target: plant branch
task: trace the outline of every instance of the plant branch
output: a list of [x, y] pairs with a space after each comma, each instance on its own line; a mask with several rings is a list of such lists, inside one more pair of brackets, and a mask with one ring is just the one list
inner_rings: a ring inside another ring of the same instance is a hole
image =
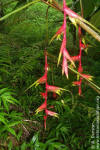
[[77, 19], [76, 18], [76, 22], [87, 32], [91, 35], [93, 36], [91, 37], [93, 37], [100, 42], [100, 38], [99, 34], [98, 34], [88, 26], [84, 23]]
[[6, 19], [10, 16], [26, 8], [35, 3], [41, 1], [39, 0], [35, 0], [31, 2], [15, 10], [10, 13], [9, 13], [6, 15], [0, 18], [0, 21], [2, 21]]

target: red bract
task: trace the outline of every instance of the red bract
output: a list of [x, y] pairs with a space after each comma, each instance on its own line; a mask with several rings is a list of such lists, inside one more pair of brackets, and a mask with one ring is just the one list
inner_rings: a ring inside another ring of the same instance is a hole
[[61, 56], [62, 55], [64, 48], [65, 50], [66, 44], [66, 42], [64, 38], [63, 39], [61, 46], [59, 55], [58, 60], [58, 66], [61, 58]]
[[47, 104], [45, 100], [44, 103], [36, 110], [36, 114], [39, 112], [44, 110], [45, 108], [46, 110]]
[[71, 62], [74, 67], [75, 67], [75, 66], [74, 62], [66, 49], [64, 49], [63, 52], [63, 54], [66, 58], [67, 59]]
[[56, 36], [64, 32], [64, 23], [58, 30], [56, 33]]
[[74, 81], [73, 84], [75, 86], [80, 86], [81, 84], [81, 80], [79, 81]]
[[81, 90], [82, 79], [79, 80], [81, 81], [75, 81], [73, 82], [73, 86], [78, 86], [79, 88], [78, 94], [81, 95], [82, 91]]
[[80, 55], [76, 55], [78, 56], [73, 56], [70, 58], [74, 61], [79, 61], [80, 59]]
[[58, 117], [58, 114], [57, 113], [46, 109], [46, 111], [45, 109], [46, 115], [55, 116], [53, 117]]
[[32, 84], [33, 87], [34, 85], [37, 86], [40, 84], [42, 84], [46, 82], [47, 78], [46, 74], [43, 75], [43, 76]]
[[93, 76], [85, 74], [81, 74], [83, 77], [89, 80], [92, 80], [93, 78]]
[[63, 58], [62, 71], [62, 76], [65, 72], [65, 74], [68, 79], [68, 69], [67, 60], [65, 56]]
[[54, 39], [55, 38], [60, 36], [64, 31], [64, 23], [58, 30], [56, 33], [52, 38], [50, 42], [51, 43]]
[[81, 50], [83, 50], [87, 48], [88, 46], [88, 44], [86, 45], [82, 43], [81, 44]]
[[64, 89], [59, 87], [48, 85], [47, 84], [47, 88], [46, 86], [48, 92], [54, 92], [58, 94], [59, 95], [60, 95], [62, 90], [66, 90]]

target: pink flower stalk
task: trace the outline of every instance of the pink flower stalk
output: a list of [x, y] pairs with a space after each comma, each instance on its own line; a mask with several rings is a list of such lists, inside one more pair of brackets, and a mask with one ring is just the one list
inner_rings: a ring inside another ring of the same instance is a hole
[[46, 131], [46, 125], [47, 115], [45, 115], [44, 118], [44, 127]]
[[[47, 51], [45, 51], [45, 70], [46, 78], [47, 78], [48, 67], [47, 58]], [[46, 81], [47, 81], [48, 80], [46, 80]]]
[[82, 73], [83, 71], [82, 65], [79, 65], [78, 70], [79, 73]]
[[44, 103], [35, 111], [37, 115], [38, 113], [38, 112], [42, 111], [47, 108], [47, 104], [45, 100]]
[[58, 114], [57, 113], [46, 109], [45, 112], [47, 116], [50, 115], [51, 116], [58, 117]]
[[78, 93], [80, 96], [82, 92], [81, 88], [81, 85], [80, 84]]
[[62, 90], [66, 90], [64, 89], [59, 87], [48, 85], [47, 84], [47, 88], [46, 86], [48, 92], [54, 92], [58, 94], [59, 95], [60, 95]]
[[69, 8], [69, 7], [66, 6], [64, 9], [64, 11], [66, 14], [67, 15], [73, 18], [77, 18], [76, 19], [80, 18], [80, 16]]
[[79, 89], [78, 94], [81, 95], [82, 91], [81, 90], [82, 78], [80, 78], [80, 81], [75, 81], [73, 82], [73, 86], [79, 86]]

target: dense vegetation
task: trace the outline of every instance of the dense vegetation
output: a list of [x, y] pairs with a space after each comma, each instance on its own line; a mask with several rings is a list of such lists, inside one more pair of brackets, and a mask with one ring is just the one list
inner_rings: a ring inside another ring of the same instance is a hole
[[[82, 94], [80, 97], [78, 94], [78, 88], [72, 86], [72, 82], [76, 80], [77, 77], [75, 73], [69, 70], [69, 79], [61, 75], [61, 66], [57, 67], [57, 58], [59, 54], [60, 44], [61, 46], [61, 40], [54, 40], [50, 45], [48, 44], [50, 40], [55, 33], [62, 24], [63, 18], [63, 14], [55, 9], [50, 7], [48, 10], [48, 20], [46, 15], [48, 6], [41, 2], [39, 2], [24, 9], [14, 14], [5, 19], [0, 22], [0, 150], [70, 150], [91, 150], [91, 141], [92, 123], [95, 122], [96, 116], [95, 112], [96, 106], [96, 98], [99, 94], [95, 90], [87, 81], [83, 80], [82, 89]], [[59, 119], [52, 117], [48, 117], [47, 122], [47, 127], [46, 131], [44, 130], [43, 117], [43, 111], [35, 115], [35, 110], [40, 106], [43, 100], [40, 94], [45, 89], [44, 85], [39, 85], [37, 88], [33, 87], [26, 91], [25, 90], [33, 83], [43, 75], [45, 62], [44, 55], [44, 51], [46, 47], [48, 54], [48, 65], [49, 63], [48, 82], [49, 84], [58, 86], [68, 90], [63, 92], [60, 97], [57, 95], [55, 96], [51, 93], [48, 94], [48, 105], [52, 105], [54, 106], [53, 110], [59, 114]], [[82, 33], [88, 45], [87, 54], [84, 50], [82, 60], [82, 65], [86, 73], [94, 76], [93, 82], [100, 87], [100, 43], [83, 30], [82, 29]], [[99, 0], [87, 0], [82, 0], [83, 10], [84, 14], [84, 18], [88, 20], [92, 23], [100, 30], [100, 4]], [[72, 55], [77, 55], [79, 50], [78, 37], [78, 32], [77, 30], [68, 19], [67, 30], [67, 47]], [[0, 16], [2, 17], [6, 15], [16, 9], [31, 1], [29, 0], [0, 0]], [[74, 10], [80, 14], [80, 0], [66, 0], [70, 8]], [[62, 5], [61, 1], [58, 2]]]

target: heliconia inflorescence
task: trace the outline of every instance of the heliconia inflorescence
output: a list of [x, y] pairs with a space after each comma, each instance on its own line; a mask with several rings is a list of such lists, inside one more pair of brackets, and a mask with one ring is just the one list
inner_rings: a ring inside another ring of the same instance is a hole
[[[81, 27], [80, 26], [78, 27], [79, 43], [79, 54], [76, 56], [70, 56], [70, 55], [67, 49], [66, 48], [67, 41], [66, 38], [66, 16], [68, 16], [71, 21], [75, 26], [77, 25], [76, 20], [77, 19], [81, 19], [81, 16], [80, 16], [69, 8], [68, 8], [66, 4], [66, 0], [63, 0], [63, 4], [64, 20], [62, 26], [61, 26], [51, 40], [52, 41], [56, 36], [57, 38], [62, 34], [63, 34], [63, 38], [61, 46], [60, 51], [58, 58], [58, 66], [61, 58], [61, 56], [63, 56], [62, 67], [62, 76], [65, 72], [65, 74], [68, 79], [68, 61], [72, 63], [70, 64], [74, 65], [72, 66], [75, 67], [75, 62], [77, 61], [79, 62], [78, 71], [83, 77], [82, 79], [82, 76], [81, 78], [78, 74], [77, 77], [77, 79], [78, 81], [73, 82], [73, 86], [74, 85], [79, 87], [79, 94], [80, 96], [82, 92], [81, 90], [81, 86], [83, 78], [90, 80], [92, 80], [92, 76], [84, 74], [83, 73], [83, 69], [81, 60], [82, 56], [82, 52], [83, 50], [87, 50], [88, 45], [84, 42], [86, 41], [82, 39]], [[82, 14], [83, 16], [83, 11]]]
[[[77, 56], [73, 56], [72, 58], [74, 61], [78, 61], [79, 62], [78, 71], [82, 76], [80, 77], [78, 76], [80, 75], [77, 75], [77, 79], [78, 81], [73, 82], [73, 85], [75, 85], [79, 87], [78, 94], [81, 95], [82, 91], [81, 87], [83, 78], [81, 77], [83, 76], [85, 78], [89, 80], [92, 80], [92, 76], [81, 73], [83, 72], [82, 62], [81, 58], [82, 60], [82, 50], [87, 49], [88, 45], [86, 45], [86, 44], [82, 42], [82, 35], [81, 28], [79, 25], [78, 29], [79, 41], [79, 54]], [[83, 16], [83, 12], [81, 12], [82, 14]]]
[[[66, 2], [67, 1], [63, 0], [63, 4], [64, 18], [62, 26], [61, 26], [51, 40], [52, 41], [55, 37], [59, 37], [62, 33], [63, 34], [63, 38], [61, 46], [60, 51], [58, 58], [58, 66], [62, 55], [63, 59], [62, 66], [62, 75], [65, 74], [68, 79], [68, 62], [69, 62], [74, 66], [72, 67], [76, 67], [75, 64], [76, 60], [77, 61], [79, 62], [78, 71], [81, 75], [82, 76], [77, 75], [77, 81], [74, 81], [73, 84], [74, 86], [78, 86], [79, 88], [79, 94], [80, 96], [82, 92], [81, 87], [82, 82], [83, 78], [85, 78], [89, 80], [92, 80], [92, 76], [84, 74], [81, 60], [82, 56], [82, 51], [88, 47], [88, 45], [84, 44], [86, 43], [82, 41], [82, 36], [81, 29], [80, 25], [78, 28], [79, 40], [79, 54], [76, 56], [70, 56], [70, 55], [66, 47], [67, 42], [66, 35], [66, 16], [68, 15], [71, 20], [74, 24], [75, 26], [75, 19], [79, 18], [80, 16], [78, 15], [69, 8], [67, 7]], [[47, 55], [47, 51], [45, 51], [45, 71], [43, 76], [32, 84], [28, 89], [34, 85], [37, 86], [40, 84], [45, 84], [45, 92], [42, 92], [40, 93], [44, 101], [41, 106], [37, 108], [36, 113], [37, 114], [42, 111], [44, 111], [45, 115], [44, 116], [44, 127], [46, 130], [46, 122], [48, 115], [51, 116], [58, 117], [58, 115], [57, 113], [50, 110], [48, 109], [53, 108], [55, 107], [53, 106], [49, 106], [47, 109], [47, 104], [48, 92], [52, 92], [53, 93], [53, 97], [56, 98], [57, 95], [56, 94], [60, 95], [63, 90], [66, 90], [64, 89], [56, 86], [50, 85], [48, 84], [47, 79], [48, 70]]]
[[42, 97], [44, 100], [44, 101], [41, 106], [39, 106], [35, 112], [37, 113], [35, 114], [37, 114], [42, 111], [44, 111], [45, 115], [44, 116], [44, 127], [46, 130], [46, 122], [48, 115], [51, 116], [58, 117], [58, 114], [57, 113], [47, 109], [53, 108], [54, 108], [54, 106], [50, 106], [47, 108], [47, 104], [48, 92], [53, 92], [53, 94], [55, 97], [57, 95], [54, 95], [55, 94], [56, 94], [60, 95], [63, 90], [66, 90], [64, 89], [56, 86], [50, 85], [49, 86], [47, 80], [48, 68], [47, 57], [47, 53], [45, 50], [45, 72], [43, 76], [35, 82], [33, 82], [35, 83], [31, 85], [36, 85], [36, 86], [40, 84], [43, 84], [44, 82], [45, 86], [45, 92], [42, 92], [40, 93]]

